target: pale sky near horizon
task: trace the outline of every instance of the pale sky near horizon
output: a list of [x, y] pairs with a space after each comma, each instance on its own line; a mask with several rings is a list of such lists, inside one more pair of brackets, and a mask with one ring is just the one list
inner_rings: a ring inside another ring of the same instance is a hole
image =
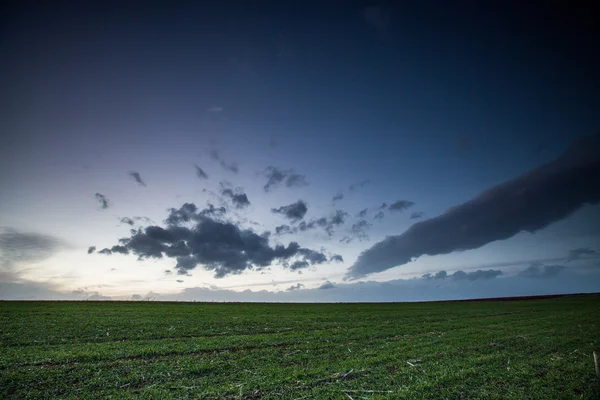
[[[402, 6], [386, 2], [305, 2], [293, 6], [279, 2], [219, 2], [214, 4], [89, 2], [12, 2], [1, 15], [0, 117], [0, 299], [128, 298], [150, 294], [166, 299], [290, 301], [368, 301], [421, 300], [594, 291], [600, 290], [600, 111], [600, 70], [590, 9], [573, 10], [508, 3], [493, 10], [479, 4]], [[184, 204], [197, 206], [183, 214]]]

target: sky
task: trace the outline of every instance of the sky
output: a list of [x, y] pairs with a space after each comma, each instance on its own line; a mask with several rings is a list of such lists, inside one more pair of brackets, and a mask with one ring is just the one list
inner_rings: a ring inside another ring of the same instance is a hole
[[593, 23], [593, 2], [511, 2], [398, 2], [384, 1], [266, 2], [11, 1], [2, 6], [0, 24], [0, 299], [29, 299], [231, 301], [420, 301], [600, 291], [600, 66], [598, 25]]

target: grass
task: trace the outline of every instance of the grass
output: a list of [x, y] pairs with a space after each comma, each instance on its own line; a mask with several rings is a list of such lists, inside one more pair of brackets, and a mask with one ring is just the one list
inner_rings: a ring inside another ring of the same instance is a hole
[[539, 300], [380, 304], [252, 304], [117, 302], [0, 302], [0, 399], [68, 398], [217, 399], [463, 399], [600, 399], [600, 381], [595, 375], [592, 350], [600, 344], [600, 295], [579, 295]]

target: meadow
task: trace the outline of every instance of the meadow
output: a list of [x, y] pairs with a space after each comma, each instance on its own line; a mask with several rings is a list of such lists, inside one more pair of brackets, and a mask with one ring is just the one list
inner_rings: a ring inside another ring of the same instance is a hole
[[165, 303], [159, 302], [0, 302], [0, 399], [91, 399], [95, 398], [194, 399], [549, 399], [600, 398], [600, 381], [595, 374], [592, 350], [600, 345], [600, 295], [577, 295], [533, 300], [414, 303], [342, 304]]

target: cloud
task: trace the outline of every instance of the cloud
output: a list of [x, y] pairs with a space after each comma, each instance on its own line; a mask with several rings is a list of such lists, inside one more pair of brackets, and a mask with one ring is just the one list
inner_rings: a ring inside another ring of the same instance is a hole
[[110, 202], [107, 197], [100, 193], [96, 193], [95, 196], [96, 200], [99, 202], [102, 209], [106, 209], [109, 208], [110, 204]]
[[287, 288], [286, 291], [291, 291], [303, 289], [306, 286], [300, 283], [295, 284], [297, 285], [293, 285]]
[[390, 236], [363, 252], [347, 272], [347, 277], [356, 278], [405, 264], [423, 255], [436, 255], [479, 248], [493, 241], [508, 239], [520, 232], [535, 232], [570, 215], [585, 204], [597, 204], [600, 200], [600, 186], [596, 178], [600, 175], [600, 134], [577, 141], [559, 158], [487, 190], [470, 201], [451, 208], [442, 215], [416, 223], [400, 235]]
[[238, 174], [237, 173], [239, 172], [239, 168], [236, 163], [228, 163], [224, 160], [222, 158], [217, 150], [213, 149], [210, 153], [211, 158], [215, 161], [217, 161], [222, 168], [230, 172]]
[[207, 207], [199, 212], [196, 205], [192, 203], [185, 203], [179, 208], [181, 209], [170, 208], [168, 217], [165, 219], [165, 223], [169, 225], [178, 225], [189, 222], [199, 222], [205, 217], [210, 217], [214, 219], [218, 219], [223, 217], [227, 211], [225, 207], [216, 207], [209, 203]]
[[196, 164], [194, 164], [196, 170], [196, 174], [199, 179], [208, 179], [208, 175], [205, 173], [203, 169]]
[[424, 212], [412, 212], [410, 216], [410, 219], [419, 219], [423, 217], [424, 216]]
[[306, 202], [302, 201], [303, 200], [298, 200], [297, 202], [284, 206], [277, 208], [272, 208], [271, 211], [277, 214], [282, 214], [286, 218], [292, 221], [292, 222], [296, 222], [303, 219], [308, 210]]
[[182, 283], [185, 281], [183, 280], [179, 280], [179, 279], [175, 281], [178, 283]]
[[236, 188], [235, 192], [231, 189], [227, 188], [222, 190], [221, 194], [226, 197], [229, 198], [236, 208], [241, 209], [246, 207], [251, 204], [248, 199], [247, 195], [243, 192], [241, 188]]
[[411, 201], [403, 200], [399, 200], [393, 203], [394, 204], [389, 205], [388, 209], [391, 211], [403, 211], [415, 205], [415, 203]]
[[1, 266], [6, 267], [12, 267], [15, 263], [30, 262], [37, 262], [49, 258], [57, 252], [67, 246], [63, 241], [53, 236], [36, 233], [21, 232], [11, 228], [5, 228], [0, 231], [0, 258]]
[[[184, 275], [198, 266], [206, 270], [213, 271], [216, 279], [233, 274], [239, 274], [248, 269], [260, 270], [276, 262], [289, 263], [287, 262], [305, 261], [312, 265], [327, 262], [327, 258], [323, 253], [302, 247], [296, 242], [291, 242], [286, 246], [279, 244], [270, 246], [268, 237], [256, 234], [252, 229], [242, 229], [238, 225], [226, 220], [216, 219], [214, 207], [199, 211], [193, 203], [186, 203], [179, 210], [171, 208], [166, 228], [158, 226], [148, 226], [143, 229], [133, 230], [130, 237], [119, 239], [119, 245], [99, 251], [103, 254], [128, 253], [137, 255], [139, 259], [153, 258], [158, 259], [165, 257], [174, 259], [176, 263], [175, 268], [180, 275]], [[192, 221], [196, 223], [190, 227], [184, 225]]]
[[504, 273], [499, 270], [488, 269], [490, 270], [477, 270], [473, 272], [465, 272], [461, 270], [455, 272], [449, 277], [455, 280], [465, 280], [474, 281], [484, 279], [492, 279]]
[[366, 208], [358, 212], [357, 217], [361, 218], [365, 218], [368, 212], [368, 208]]
[[543, 266], [537, 265], [532, 265], [527, 268], [519, 272], [517, 276], [528, 278], [548, 278], [553, 277], [557, 275], [566, 268], [562, 265], [547, 265]]
[[306, 261], [302, 260], [299, 260], [294, 262], [288, 268], [293, 271], [300, 269], [308, 268], [311, 265]]
[[141, 300], [144, 298], [140, 295], [138, 294], [134, 294], [131, 296], [131, 300], [135, 300], [136, 301]]
[[365, 241], [370, 239], [368, 234], [365, 232], [373, 225], [362, 219], [352, 225], [350, 232], [352, 236], [345, 240], [346, 243], [350, 243], [353, 239], [357, 239], [360, 241]]
[[337, 193], [332, 199], [333, 202], [335, 202], [343, 199], [344, 198], [344, 194], [341, 192]]
[[90, 246], [87, 251], [87, 254], [91, 254], [95, 252], [96, 250], [96, 246]]
[[317, 289], [322, 290], [326, 290], [335, 288], [335, 284], [329, 281], [326, 281]]
[[371, 182], [371, 180], [367, 179], [354, 184], [350, 185], [348, 189], [351, 192], [353, 192], [357, 190], [362, 188]]
[[330, 257], [330, 261], [335, 262], [343, 262], [344, 260], [342, 256], [338, 254], [335, 254]]
[[134, 219], [132, 219], [128, 217], [124, 217], [120, 219], [120, 222], [132, 226], [135, 224], [133, 220]]
[[322, 228], [330, 236], [334, 234], [336, 227], [344, 224], [348, 215], [348, 213], [342, 210], [336, 210], [335, 214], [329, 217], [322, 217], [317, 219], [313, 219], [309, 221], [301, 221], [296, 227], [291, 227], [288, 225], [283, 225], [276, 227], [276, 235], [290, 234], [294, 234], [299, 232], [303, 232], [318, 228]]
[[570, 262], [573, 261], [578, 260], [584, 255], [590, 255], [594, 256], [598, 253], [594, 250], [589, 248], [577, 248], [579, 249], [574, 249], [569, 251], [569, 254], [566, 262]]
[[284, 170], [272, 166], [268, 166], [264, 172], [264, 175], [267, 179], [267, 183], [263, 187], [265, 192], [268, 192], [277, 187], [282, 183], [284, 183], [286, 187], [299, 187], [308, 185], [304, 175], [296, 174], [292, 169]]
[[281, 235], [294, 233], [296, 231], [293, 229], [288, 225], [280, 225], [275, 228], [276, 235]]
[[146, 185], [144, 181], [142, 180], [141, 175], [137, 172], [133, 171], [129, 173], [129, 174], [133, 180], [139, 184], [140, 185], [145, 187]]
[[225, 109], [222, 107], [218, 106], [214, 106], [206, 109], [206, 112], [209, 113], [219, 113], [223, 111]]
[[382, 221], [385, 215], [383, 211], [379, 211], [374, 215], [373, 219], [378, 221]]

